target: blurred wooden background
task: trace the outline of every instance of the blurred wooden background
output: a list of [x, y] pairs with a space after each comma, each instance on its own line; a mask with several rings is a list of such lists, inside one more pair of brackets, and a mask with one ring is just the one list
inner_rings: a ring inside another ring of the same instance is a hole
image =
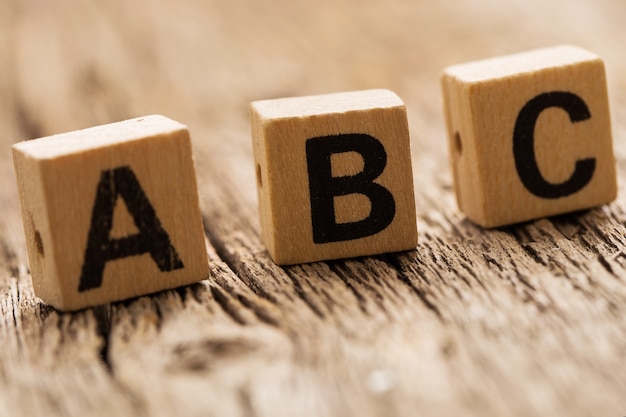
[[[623, 187], [626, 162], [626, 3], [621, 0], [571, 1], [428, 0], [277, 0], [179, 1], [3, 0], [0, 8], [0, 415], [91, 416], [429, 416], [625, 416], [626, 412], [626, 199]], [[71, 314], [58, 313], [33, 296], [9, 148], [13, 142], [154, 113], [163, 114], [187, 124], [191, 130], [213, 273], [211, 279], [188, 287]], [[616, 156], [621, 179], [620, 195], [614, 203], [596, 209], [491, 231], [474, 226], [456, 210], [448, 167], [439, 86], [440, 71], [449, 64], [562, 43], [584, 46], [604, 57], [608, 74]], [[280, 268], [271, 262], [260, 241], [247, 106], [251, 100], [380, 87], [393, 89], [405, 100], [409, 112], [420, 244], [413, 252]]]

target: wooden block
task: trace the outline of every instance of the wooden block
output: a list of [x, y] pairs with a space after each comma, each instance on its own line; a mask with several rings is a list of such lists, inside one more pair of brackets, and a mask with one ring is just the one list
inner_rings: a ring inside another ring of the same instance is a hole
[[279, 264], [292, 264], [413, 249], [418, 242], [408, 126], [404, 102], [388, 89], [363, 91], [251, 102], [251, 119], [262, 233], [262, 238], [275, 262]]
[[180, 286], [207, 278], [209, 271], [189, 135], [185, 126], [162, 116], [150, 116], [19, 143], [13, 146], [13, 155], [35, 295], [60, 310], [73, 310]]
[[569, 46], [560, 46], [449, 67], [444, 72], [442, 82], [450, 157], [458, 206], [471, 220], [485, 227], [495, 227], [587, 208], [613, 201], [617, 192], [615, 163], [613, 152], [604, 64], [598, 56], [580, 48]]

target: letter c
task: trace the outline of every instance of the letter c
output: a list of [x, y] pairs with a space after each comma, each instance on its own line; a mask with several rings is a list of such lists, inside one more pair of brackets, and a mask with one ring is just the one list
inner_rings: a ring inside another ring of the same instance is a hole
[[577, 160], [573, 174], [564, 182], [555, 184], [547, 181], [542, 175], [537, 164], [534, 149], [534, 132], [537, 119], [544, 110], [551, 107], [557, 107], [566, 111], [572, 123], [583, 121], [589, 119], [591, 115], [585, 102], [578, 96], [569, 92], [554, 91], [540, 94], [526, 103], [519, 113], [515, 125], [513, 139], [513, 153], [518, 176], [528, 191], [537, 196], [548, 199], [555, 199], [573, 194], [585, 187], [590, 181], [594, 173], [596, 162], [595, 158], [589, 158]]

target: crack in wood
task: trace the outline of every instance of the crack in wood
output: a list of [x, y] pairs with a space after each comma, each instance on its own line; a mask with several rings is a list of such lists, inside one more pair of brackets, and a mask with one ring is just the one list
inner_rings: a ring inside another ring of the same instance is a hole
[[96, 330], [97, 333], [102, 340], [102, 345], [100, 349], [99, 356], [106, 369], [112, 374], [112, 366], [109, 354], [111, 331], [111, 304], [106, 304], [99, 306], [93, 308], [93, 313], [97, 323]]
[[234, 321], [242, 325], [246, 325], [248, 323], [246, 321], [240, 313], [238, 308], [233, 302], [230, 297], [223, 292], [215, 286], [210, 286], [210, 291], [212, 295], [215, 300], [220, 306], [224, 312], [228, 314]]
[[[446, 321], [436, 303], [432, 301], [427, 297], [430, 295], [425, 289], [415, 285], [408, 272], [404, 257], [406, 255], [395, 255], [389, 254], [384, 257], [384, 261], [391, 265], [397, 272], [398, 279], [419, 299], [428, 310], [435, 314], [436, 317], [443, 322]], [[411, 272], [417, 276], [424, 277], [424, 275], [416, 268], [409, 266]], [[423, 281], [428, 286], [428, 280], [423, 277]]]
[[214, 231], [209, 227], [210, 219], [204, 218], [203, 222], [205, 234], [209, 242], [214, 248], [220, 260], [229, 268], [230, 272], [236, 276], [243, 282], [257, 295], [277, 305], [277, 299], [262, 286], [256, 278], [257, 273], [251, 268], [259, 268], [263, 270], [270, 276], [282, 269], [275, 265], [271, 271], [266, 263], [271, 261], [263, 259], [259, 260], [253, 258], [249, 262], [240, 260], [227, 249], [228, 243], [219, 237], [219, 232]]
[[[357, 301], [357, 304], [362, 313], [366, 315], [370, 315], [367, 308], [367, 300], [365, 296], [360, 293], [357, 289], [352, 283], [350, 277], [344, 273], [340, 262], [328, 262], [327, 264], [330, 270], [338, 276], [354, 296]], [[361, 281], [358, 276], [355, 275], [354, 278], [359, 281]]]
[[289, 272], [291, 270], [289, 267], [285, 269], [287, 275], [291, 281], [294, 289], [296, 293], [300, 300], [304, 302], [308, 307], [316, 316], [322, 320], [325, 318], [325, 314], [322, 310], [311, 297], [309, 297], [307, 293], [303, 288], [299, 280], [301, 278], [297, 275]]

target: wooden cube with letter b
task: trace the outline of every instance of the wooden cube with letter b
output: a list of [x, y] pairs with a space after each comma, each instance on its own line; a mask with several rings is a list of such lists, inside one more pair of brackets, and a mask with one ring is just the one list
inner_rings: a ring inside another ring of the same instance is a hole
[[617, 193], [615, 162], [613, 153], [606, 80], [603, 62], [597, 55], [573, 46], [558, 46], [450, 67], [445, 70], [442, 80], [450, 155], [458, 206], [471, 220], [485, 227], [494, 227], [592, 207], [612, 201]]
[[279, 264], [293, 264], [414, 249], [418, 242], [408, 126], [405, 106], [397, 95], [387, 90], [368, 90], [354, 92], [258, 101], [251, 104], [251, 119], [262, 233], [262, 238], [275, 262]]
[[185, 126], [162, 116], [140, 118], [19, 143], [12, 148], [35, 295], [60, 310], [73, 310], [188, 284], [208, 277], [208, 262], [200, 212], [189, 134]]

